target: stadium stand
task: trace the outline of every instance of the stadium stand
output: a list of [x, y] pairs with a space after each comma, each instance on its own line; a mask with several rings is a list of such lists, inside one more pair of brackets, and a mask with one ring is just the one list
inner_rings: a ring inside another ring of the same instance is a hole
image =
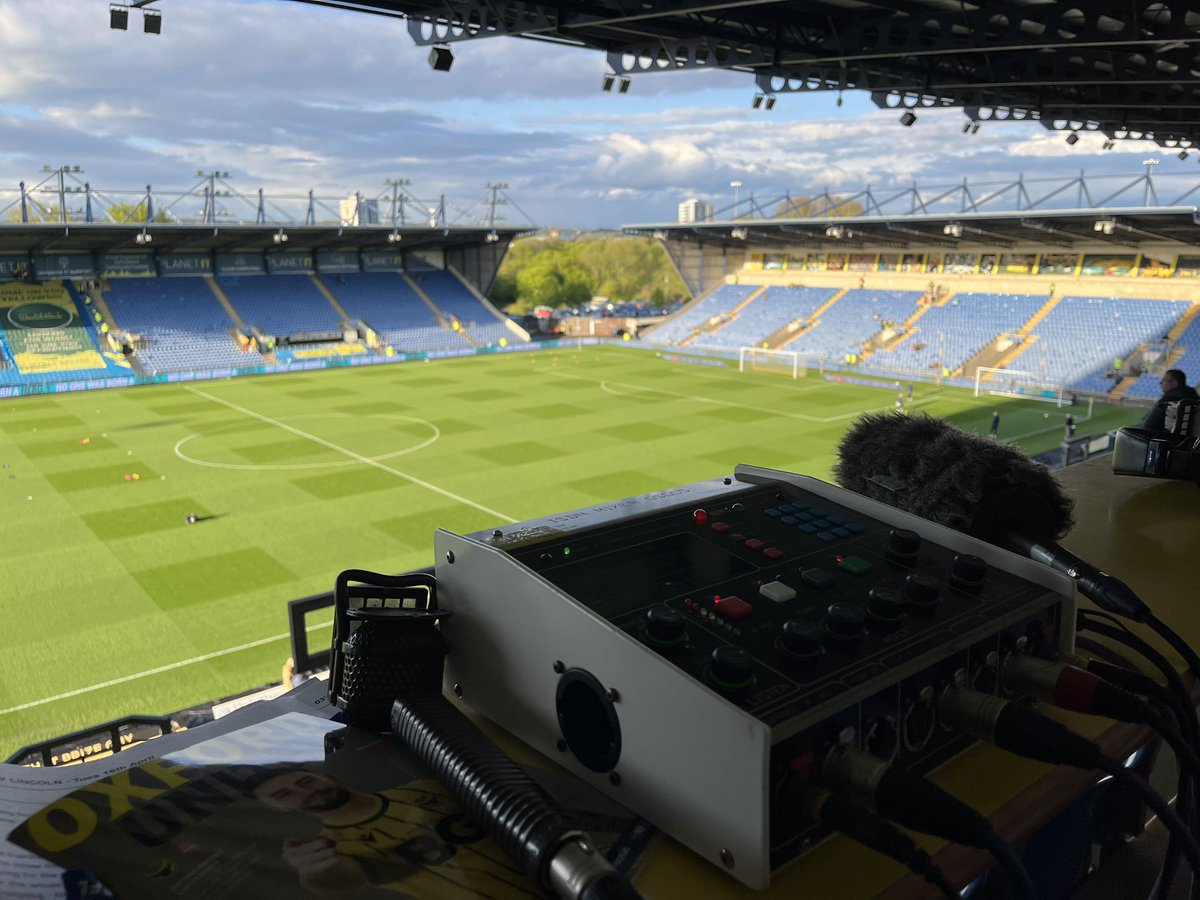
[[169, 278], [111, 278], [103, 295], [118, 327], [139, 337], [137, 357], [146, 373], [174, 372], [254, 365], [262, 363], [260, 356], [240, 350], [230, 334], [234, 324], [203, 277], [173, 277]]
[[350, 315], [362, 321], [376, 333], [384, 343], [403, 353], [458, 349], [469, 346], [466, 340], [448, 327], [439, 324], [436, 314], [400, 273], [352, 273], [340, 275], [320, 275], [321, 281]]
[[1113, 359], [1126, 357], [1142, 343], [1160, 342], [1191, 305], [1186, 301], [1074, 296], [1066, 296], [1060, 301], [1033, 330], [1039, 340], [1013, 359], [1007, 368], [1035, 372], [1044, 383], [1087, 391], [1108, 392], [1113, 383], [1105, 379], [1102, 373], [1112, 370]]
[[919, 291], [898, 291], [863, 289], [851, 289], [827, 310], [813, 328], [785, 345], [785, 349], [811, 354], [831, 363], [841, 363], [847, 354], [861, 353], [864, 343], [882, 330], [887, 322], [903, 322], [917, 311], [917, 301], [924, 295]]
[[268, 335], [279, 336], [341, 331], [343, 324], [338, 313], [310, 279], [294, 275], [278, 276], [217, 276], [216, 280], [247, 325], [256, 326]]
[[836, 288], [813, 288], [787, 286], [772, 287], [755, 297], [726, 324], [713, 332], [700, 335], [693, 343], [697, 346], [730, 349], [760, 344], [776, 332], [794, 322], [807, 320], [816, 310], [838, 292]]
[[498, 344], [501, 338], [511, 339], [512, 333], [493, 309], [485, 306], [453, 272], [435, 270], [413, 275], [418, 286], [447, 317], [454, 317], [467, 332], [468, 339], [476, 345], [487, 346]]
[[[1200, 357], [1200, 316], [1190, 322], [1174, 343], [1175, 361], [1165, 368], [1181, 368], [1189, 375], [1189, 384], [1200, 379], [1200, 366], [1196, 365]], [[1160, 375], [1147, 372], [1140, 375], [1124, 392], [1124, 397], [1156, 400], [1161, 394]]]
[[690, 338], [703, 326], [712, 320], [727, 317], [734, 308], [760, 288], [756, 285], [732, 285], [726, 284], [719, 287], [709, 295], [687, 305], [661, 325], [648, 332], [645, 339], [647, 343], [669, 346], [677, 346]]
[[1024, 294], [968, 293], [954, 296], [944, 306], [932, 306], [917, 321], [911, 334], [895, 348], [874, 353], [865, 363], [864, 368], [927, 375], [947, 369], [951, 371], [958, 369], [989, 343], [1001, 335], [1017, 331], [1045, 302], [1045, 296]]

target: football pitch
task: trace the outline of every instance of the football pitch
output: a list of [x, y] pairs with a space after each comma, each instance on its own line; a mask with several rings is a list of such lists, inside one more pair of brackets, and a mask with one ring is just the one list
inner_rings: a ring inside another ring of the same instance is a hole
[[[843, 431], [864, 411], [893, 408], [896, 390], [827, 382], [814, 373], [803, 379], [672, 361], [646, 350], [604, 346], [551, 350], [17, 399], [0, 401], [0, 547], [4, 626], [0, 633], [0, 756], [26, 744], [125, 715], [164, 713], [276, 680], [288, 651], [286, 601], [332, 589], [337, 573], [350, 567], [397, 573], [431, 565], [433, 530], [473, 531], [730, 473], [739, 461], [829, 478], [834, 449]], [[913, 408], [946, 417], [967, 430], [987, 432], [993, 410], [1001, 411], [1001, 436], [1036, 452], [1056, 447], [1063, 436], [1063, 411], [1043, 402], [974, 397], [966, 390], [916, 384]], [[1139, 411], [1098, 406], [1074, 410], [1081, 435], [1137, 422]], [[326, 625], [309, 636], [315, 647], [329, 641]]]

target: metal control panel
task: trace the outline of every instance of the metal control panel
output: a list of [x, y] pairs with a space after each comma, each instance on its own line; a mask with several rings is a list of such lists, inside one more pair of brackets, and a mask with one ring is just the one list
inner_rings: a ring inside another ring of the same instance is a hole
[[998, 692], [1003, 655], [1050, 638], [1071, 645], [1074, 589], [1069, 580], [1027, 560], [811, 478], [740, 466], [736, 475], [467, 536], [437, 533], [437, 575], [444, 607], [456, 613], [443, 627], [451, 646], [446, 681], [472, 706], [624, 803], [754, 888], [766, 886], [770, 873], [820, 837], [771, 808], [777, 780], [790, 766], [844, 740], [925, 770], [965, 744], [936, 722], [936, 693], [954, 680]]

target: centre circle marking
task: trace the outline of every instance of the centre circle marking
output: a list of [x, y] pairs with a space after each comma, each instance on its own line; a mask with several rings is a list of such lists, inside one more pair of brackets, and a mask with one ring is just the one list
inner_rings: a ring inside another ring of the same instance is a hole
[[[174, 454], [184, 461], [204, 467], [233, 470], [275, 471], [338, 468], [364, 464], [363, 460], [369, 462], [381, 462], [424, 449], [440, 439], [440, 430], [431, 422], [420, 418], [395, 414], [374, 414], [363, 417], [332, 413], [328, 414], [306, 414], [279, 419], [282, 422], [307, 419], [377, 419], [394, 420], [418, 424], [429, 429], [431, 433], [429, 437], [412, 446], [371, 457], [360, 454], [364, 459], [348, 459], [329, 462], [286, 464], [246, 464], [224, 463], [201, 459], [189, 455], [182, 450], [185, 444], [194, 439], [244, 427], [243, 423], [233, 423], [215, 428], [207, 432], [196, 432], [182, 438], [174, 446]], [[341, 452], [316, 442], [312, 442], [331, 452]], [[305, 439], [303, 435], [293, 435], [300, 439]]]

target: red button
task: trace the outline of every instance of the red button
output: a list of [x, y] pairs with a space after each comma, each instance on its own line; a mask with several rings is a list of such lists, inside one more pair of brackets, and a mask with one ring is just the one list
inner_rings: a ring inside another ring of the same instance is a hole
[[708, 520], [708, 515], [706, 510], [702, 509], [696, 509], [693, 513], [693, 518], [696, 524], [704, 525]]
[[784, 556], [784, 552], [774, 547], [766, 547], [763, 551], [764, 555], [773, 560], [778, 560]]
[[711, 530], [720, 533], [725, 533], [729, 531], [730, 527], [726, 522], [716, 521], [711, 524]]
[[719, 597], [714, 600], [716, 612], [723, 617], [729, 620], [737, 620], [752, 614], [753, 608], [739, 597], [731, 595], [726, 597]]
[[745, 546], [750, 549], [755, 551], [763, 549], [765, 547], [765, 543], [761, 540], [754, 538], [750, 538], [745, 541]]

